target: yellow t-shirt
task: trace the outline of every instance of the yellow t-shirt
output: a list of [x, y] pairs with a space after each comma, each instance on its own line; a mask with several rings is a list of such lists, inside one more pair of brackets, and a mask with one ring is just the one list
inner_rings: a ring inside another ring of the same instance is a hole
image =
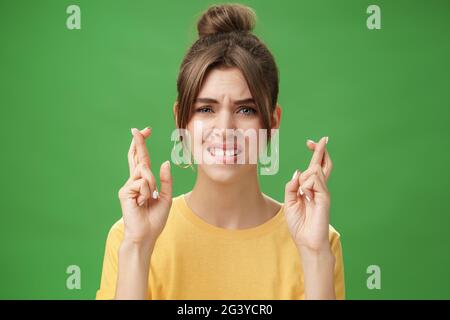
[[[174, 198], [165, 228], [156, 242], [151, 259], [148, 286], [148, 299], [304, 299], [303, 276], [301, 258], [291, 237], [284, 216], [283, 205], [277, 214], [265, 223], [253, 228], [237, 230], [230, 230], [213, 226], [196, 215], [188, 206], [183, 194]], [[123, 220], [121, 219], [111, 227], [107, 240], [100, 287], [96, 295], [96, 299], [114, 299], [118, 267], [118, 249], [123, 238], [124, 226]], [[335, 268], [335, 290], [337, 299], [344, 299], [345, 295], [343, 262], [340, 235], [330, 224], [329, 235], [331, 247], [336, 259]]]

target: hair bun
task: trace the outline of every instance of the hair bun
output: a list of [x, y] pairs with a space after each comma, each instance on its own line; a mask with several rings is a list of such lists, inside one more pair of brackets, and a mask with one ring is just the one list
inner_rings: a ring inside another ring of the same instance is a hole
[[223, 33], [237, 31], [251, 32], [255, 26], [256, 16], [255, 12], [249, 7], [239, 4], [224, 4], [222, 5], [216, 5], [209, 7], [207, 11], [203, 13], [203, 14], [199, 20], [197, 26], [199, 37], [202, 37], [218, 33]]

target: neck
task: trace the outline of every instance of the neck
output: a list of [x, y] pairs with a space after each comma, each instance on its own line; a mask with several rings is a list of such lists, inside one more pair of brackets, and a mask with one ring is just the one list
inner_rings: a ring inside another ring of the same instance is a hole
[[230, 229], [241, 229], [254, 227], [262, 223], [270, 218], [271, 214], [264, 196], [260, 191], [257, 174], [257, 169], [255, 165], [255, 169], [239, 175], [239, 178], [232, 182], [223, 183], [212, 180], [199, 166], [196, 182], [192, 191], [186, 195], [186, 200], [191, 208], [197, 215], [210, 224], [220, 227]]

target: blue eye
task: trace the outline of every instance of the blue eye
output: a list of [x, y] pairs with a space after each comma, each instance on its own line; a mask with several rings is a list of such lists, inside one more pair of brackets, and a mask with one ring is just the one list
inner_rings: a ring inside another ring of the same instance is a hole
[[241, 113], [245, 115], [253, 115], [257, 113], [256, 109], [255, 109], [251, 107], [243, 107], [238, 111]]

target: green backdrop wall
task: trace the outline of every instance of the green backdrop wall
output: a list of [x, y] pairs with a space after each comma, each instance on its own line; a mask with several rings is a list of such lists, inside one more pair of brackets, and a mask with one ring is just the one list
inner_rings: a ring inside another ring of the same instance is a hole
[[[255, 33], [263, 39], [275, 55], [281, 74], [279, 101], [283, 108], [280, 136], [280, 170], [277, 175], [261, 177], [263, 191], [283, 202], [284, 185], [296, 168], [305, 169], [312, 155], [305, 145], [306, 138], [330, 137], [328, 148], [335, 165], [329, 181], [332, 223], [342, 235], [348, 299], [413, 299], [450, 298], [450, 256], [449, 251], [450, 191], [450, 89], [450, 2], [446, 1], [242, 1], [255, 9], [258, 19]], [[131, 137], [130, 128], [151, 125], [155, 131], [148, 144], [154, 164], [158, 166], [169, 157], [172, 146], [170, 134], [174, 127], [172, 105], [176, 97], [176, 76], [184, 53], [196, 37], [195, 22], [201, 12], [213, 1], [56, 1], [0, 1], [1, 147], [0, 299], [93, 299], [99, 284], [106, 234], [110, 227], [121, 215], [117, 192], [127, 178], [127, 152]], [[194, 181], [193, 172], [173, 167], [175, 195], [189, 191]], [[67, 290], [66, 267], [73, 264], [81, 267], [81, 290]], [[371, 3], [381, 7], [381, 30], [368, 30], [366, 9]], [[81, 30], [68, 30], [66, 7], [76, 3], [81, 9]], [[368, 290], [366, 283], [368, 265], [378, 265], [381, 269], [381, 290]]]

